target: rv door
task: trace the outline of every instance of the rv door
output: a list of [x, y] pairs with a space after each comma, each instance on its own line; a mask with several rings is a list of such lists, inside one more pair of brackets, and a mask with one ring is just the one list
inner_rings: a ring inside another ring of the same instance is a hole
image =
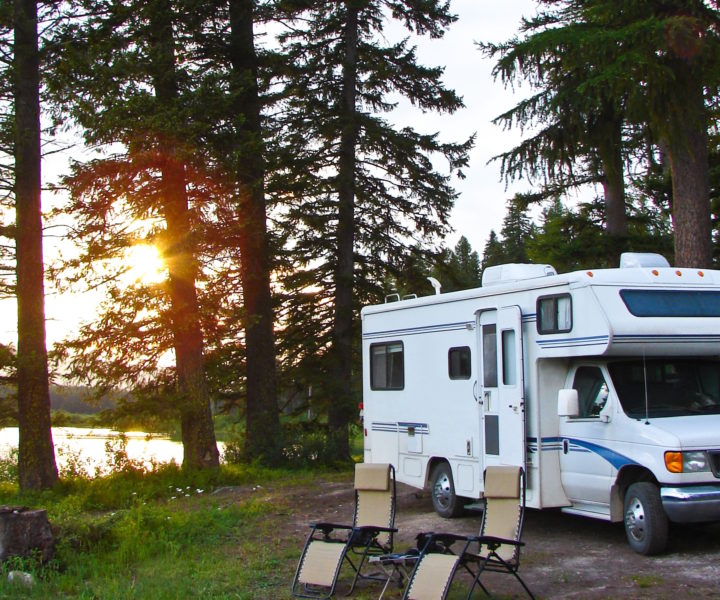
[[522, 338], [522, 315], [518, 305], [481, 312], [478, 318], [481, 368], [481, 430], [484, 434], [483, 448], [483, 469], [489, 465], [525, 465], [525, 415]]

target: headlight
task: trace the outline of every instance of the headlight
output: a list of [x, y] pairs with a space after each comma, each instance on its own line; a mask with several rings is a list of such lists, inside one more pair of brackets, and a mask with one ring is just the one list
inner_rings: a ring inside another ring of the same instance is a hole
[[685, 452], [667, 451], [664, 456], [666, 467], [671, 473], [687, 473], [704, 472], [710, 470], [708, 459], [705, 451], [695, 451]]

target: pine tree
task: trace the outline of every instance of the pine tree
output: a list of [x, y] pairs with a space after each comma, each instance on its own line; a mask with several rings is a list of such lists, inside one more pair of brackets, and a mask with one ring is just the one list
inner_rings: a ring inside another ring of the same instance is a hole
[[259, 67], [254, 41], [253, 28], [256, 11], [254, 0], [229, 0], [229, 14], [230, 28], [228, 44], [228, 57], [232, 67], [230, 92], [234, 118], [235, 132], [232, 155], [237, 183], [236, 208], [242, 231], [239, 240], [244, 308], [244, 323], [246, 346], [247, 399], [246, 420], [246, 454], [249, 459], [261, 459], [270, 464], [278, 464], [281, 458], [281, 442], [278, 410], [273, 307], [270, 285], [270, 244], [268, 238], [266, 200], [264, 184], [265, 170], [260, 94], [258, 87]]
[[[95, 323], [82, 326], [79, 338], [64, 347], [73, 373], [93, 378], [92, 383], [147, 385], [172, 397], [181, 425], [185, 466], [193, 468], [215, 467], [219, 464], [204, 365], [204, 343], [197, 289], [198, 265], [197, 229], [201, 227], [197, 214], [203, 202], [197, 200], [203, 180], [190, 181], [194, 136], [188, 57], [178, 36], [190, 36], [179, 17], [180, 8], [167, 0], [155, 0], [133, 4], [108, 0], [104, 3], [90, 2], [85, 8], [86, 19], [69, 27], [65, 35], [68, 56], [64, 76], [55, 81], [54, 93], [84, 127], [86, 142], [95, 145], [123, 144], [125, 151], [75, 166], [74, 175], [67, 180], [73, 198], [68, 210], [78, 222], [72, 237], [84, 245], [84, 252], [70, 263], [78, 270], [76, 277], [91, 286], [93, 271], [108, 291], [108, 300]], [[123, 255], [139, 241], [158, 245], [169, 271], [164, 285], [129, 284], [121, 280]], [[175, 358], [175, 371], [158, 380], [160, 358], [171, 349]]]
[[[707, 139], [708, 115], [704, 90], [716, 88], [720, 42], [718, 34], [718, 8], [697, 0], [546, 0], [543, 4], [551, 9], [523, 26], [532, 32], [525, 40], [514, 40], [501, 46], [486, 46], [487, 51], [502, 55], [498, 67], [505, 77], [521, 74], [536, 82], [543, 90], [536, 96], [502, 117], [524, 123], [531, 118], [548, 121], [548, 130], [536, 136], [555, 149], [567, 149], [565, 153], [545, 154], [541, 151], [525, 152], [531, 163], [548, 165], [548, 159], [568, 163], [595, 150], [594, 155], [604, 166], [606, 192], [619, 191], [621, 182], [612, 183], [608, 176], [621, 172], [617, 149], [624, 143], [626, 156], [647, 130], [667, 154], [672, 174], [676, 265], [708, 266], [711, 261], [711, 250]], [[578, 134], [576, 125], [584, 120], [591, 124], [597, 120], [600, 135], [587, 137]], [[641, 133], [637, 136], [618, 136], [617, 123], [622, 120]], [[521, 154], [510, 152], [514, 166], [505, 164], [505, 172], [520, 169]], [[615, 219], [615, 210], [608, 204], [608, 223]], [[586, 110], [588, 103], [594, 108], [590, 119]]]
[[16, 292], [18, 308], [17, 389], [19, 435], [18, 462], [18, 476], [20, 488], [24, 490], [47, 489], [57, 482], [58, 477], [51, 431], [49, 387], [45, 327], [41, 192], [40, 61], [38, 26], [38, 6], [36, 0], [15, 0], [13, 7], [13, 27], [14, 33], [13, 56], [14, 122], [14, 186], [16, 210]]
[[295, 326], [315, 331], [326, 362], [324, 393], [327, 400], [330, 443], [338, 460], [349, 457], [348, 430], [359, 386], [357, 376], [358, 304], [371, 297], [376, 301], [381, 295], [379, 287], [406, 246], [421, 238], [426, 246], [446, 231], [448, 214], [455, 197], [448, 175], [437, 172], [430, 161], [431, 155], [445, 156], [452, 171], [465, 165], [469, 144], [441, 143], [436, 135], [421, 134], [411, 128], [397, 129], [379, 115], [395, 107], [389, 99], [391, 92], [404, 97], [423, 110], [451, 112], [463, 106], [459, 98], [439, 82], [443, 69], [422, 67], [417, 61], [415, 49], [407, 39], [385, 46], [381, 36], [389, 15], [414, 33], [439, 38], [453, 21], [447, 2], [431, 1], [421, 3], [396, 0], [310, 1], [308, 13], [282, 39], [288, 67], [285, 109], [280, 124], [285, 132], [283, 143], [288, 150], [286, 168], [293, 196], [284, 218], [293, 230], [287, 234], [294, 262], [305, 269], [284, 279], [292, 304], [310, 297], [296, 292], [313, 285], [315, 309], [287, 308], [288, 313], [301, 320]]
[[594, 58], [593, 51], [605, 52], [604, 46], [613, 41], [607, 32], [588, 27], [581, 6], [585, 3], [561, 0], [542, 3], [556, 8], [522, 22], [521, 31], [523, 38], [515, 38], [503, 44], [479, 44], [488, 57], [499, 56], [493, 73], [507, 85], [513, 85], [517, 81], [528, 81], [537, 92], [496, 118], [495, 122], [506, 126], [533, 130], [533, 135], [514, 148], [495, 157], [501, 161], [501, 172], [506, 179], [511, 180], [526, 176], [534, 180], [540, 179], [546, 187], [545, 196], [550, 197], [564, 191], [590, 183], [601, 183], [604, 189], [607, 216], [607, 234], [620, 239], [627, 235], [623, 162], [627, 154], [623, 137], [626, 108], [626, 94], [600, 78], [602, 54]]
[[441, 282], [443, 292], [448, 292], [474, 288], [480, 286], [481, 265], [478, 253], [473, 250], [467, 238], [461, 236], [453, 250], [445, 249], [439, 254], [431, 271], [431, 275]]

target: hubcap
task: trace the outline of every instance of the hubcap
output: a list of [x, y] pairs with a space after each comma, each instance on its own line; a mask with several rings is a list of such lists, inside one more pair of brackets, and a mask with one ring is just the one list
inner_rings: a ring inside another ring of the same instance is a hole
[[436, 481], [434, 487], [434, 494], [437, 502], [442, 508], [446, 508], [449, 506], [451, 498], [451, 491], [450, 480], [447, 474], [443, 473]]
[[645, 538], [645, 520], [644, 507], [638, 498], [633, 497], [629, 503], [625, 515], [625, 523], [626, 529], [634, 541], [640, 542]]

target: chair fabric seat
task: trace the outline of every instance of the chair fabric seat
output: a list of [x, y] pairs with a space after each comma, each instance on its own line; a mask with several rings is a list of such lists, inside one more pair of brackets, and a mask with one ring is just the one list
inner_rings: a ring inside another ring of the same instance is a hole
[[[422, 545], [419, 561], [408, 582], [403, 600], [444, 600], [449, 592], [451, 582], [459, 568], [470, 573], [473, 579], [466, 598], [471, 598], [475, 586], [479, 586], [489, 597], [489, 593], [480, 578], [484, 571], [500, 571], [513, 575], [522, 586], [532, 600], [534, 596], [518, 573], [522, 529], [525, 504], [525, 470], [519, 466], [488, 466], [485, 473], [485, 506], [478, 536], [468, 536], [451, 533], [422, 533], [417, 536]], [[454, 548], [459, 541], [464, 545], [460, 548]]]
[[352, 525], [342, 525], [331, 523], [316, 523], [310, 526], [311, 532], [307, 539], [292, 583], [291, 592], [294, 597], [323, 599], [333, 597], [342, 565], [347, 563], [355, 573], [350, 589], [351, 593], [359, 578], [381, 581], [387, 581], [373, 574], [363, 573], [369, 557], [392, 552], [393, 542], [396, 492], [394, 467], [389, 464], [360, 464], [355, 467], [355, 506]]
[[416, 574], [411, 583], [406, 597], [410, 600], [435, 600], [442, 597], [448, 587], [460, 560], [459, 556], [448, 554], [427, 554], [422, 557], [421, 562], [418, 566]]
[[330, 543], [322, 541], [312, 541], [308, 547], [303, 561], [300, 568], [298, 579], [301, 583], [328, 587], [332, 585], [335, 575], [335, 571], [345, 549], [345, 543]]

